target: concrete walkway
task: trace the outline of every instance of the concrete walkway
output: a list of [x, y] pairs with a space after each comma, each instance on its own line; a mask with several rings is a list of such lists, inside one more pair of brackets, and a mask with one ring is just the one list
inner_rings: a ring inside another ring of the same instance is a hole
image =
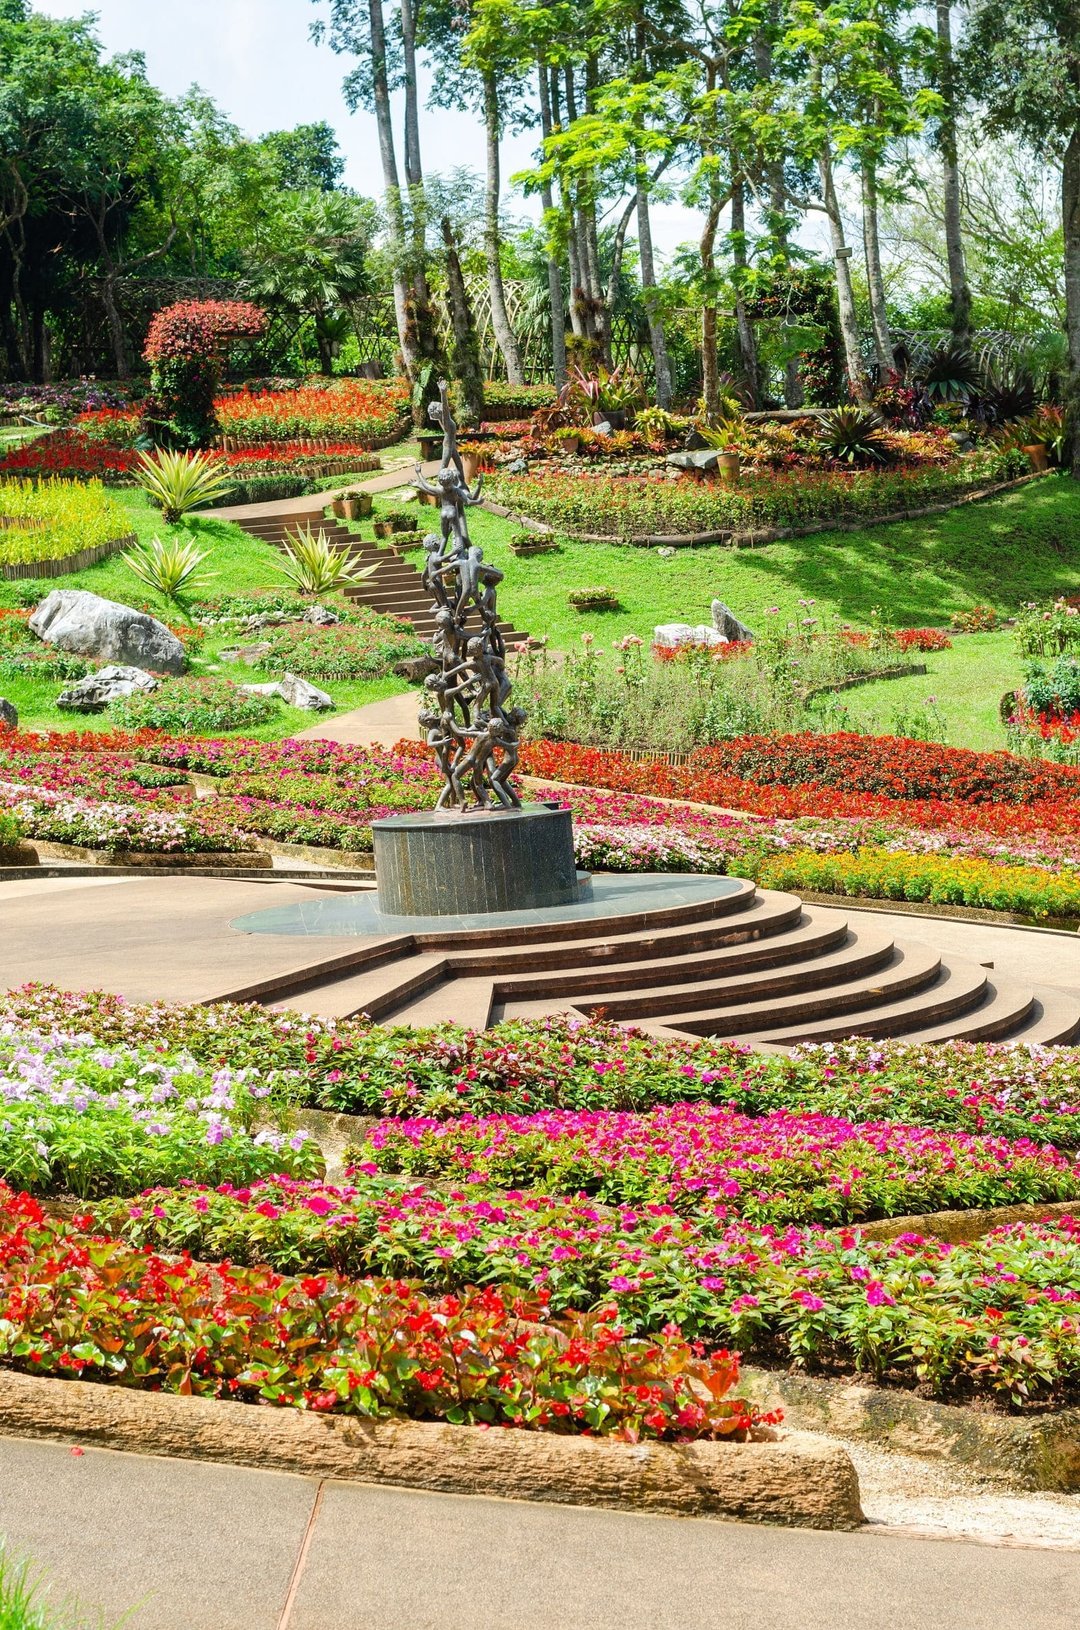
[[337, 715], [327, 721], [297, 732], [293, 740], [329, 740], [346, 745], [367, 747], [378, 746], [391, 747], [400, 739], [419, 739], [417, 716], [419, 704], [419, 692], [413, 688], [402, 693]]
[[[359, 491], [380, 493], [413, 484], [415, 469], [411, 462], [356, 481], [349, 481], [322, 491], [289, 499], [276, 499], [253, 504], [229, 506], [194, 512], [194, 518], [204, 520], [220, 520], [238, 522], [259, 520], [272, 517], [307, 516], [315, 509], [324, 509], [334, 499], [343, 493]], [[423, 475], [430, 477], [440, 469], [439, 460], [422, 465]]]
[[1080, 1553], [920, 1539], [873, 1533], [831, 1534], [422, 1493], [93, 1449], [78, 1454], [62, 1443], [0, 1438], [0, 1533], [16, 1553], [30, 1556], [47, 1571], [51, 1604], [71, 1603], [131, 1630], [1074, 1630], [1080, 1586]]

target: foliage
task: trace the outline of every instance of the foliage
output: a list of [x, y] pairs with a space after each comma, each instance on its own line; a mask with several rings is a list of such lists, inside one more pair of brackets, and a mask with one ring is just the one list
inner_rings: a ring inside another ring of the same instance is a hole
[[177, 451], [161, 448], [152, 453], [139, 454], [140, 484], [151, 499], [160, 505], [165, 520], [170, 526], [180, 521], [185, 514], [211, 503], [230, 490], [226, 464], [216, 455]]
[[597, 586], [572, 590], [568, 596], [569, 603], [579, 611], [613, 610], [618, 608], [619, 603], [618, 592], [610, 587]]
[[374, 574], [377, 566], [359, 567], [351, 564], [348, 552], [331, 543], [325, 530], [321, 526], [316, 534], [309, 523], [303, 528], [287, 534], [284, 549], [286, 561], [279, 569], [301, 594], [311, 596], [326, 594], [364, 580]]
[[[221, 1396], [327, 1412], [337, 1409], [364, 1417], [409, 1416], [567, 1432], [586, 1431], [624, 1438], [746, 1437], [755, 1422], [753, 1407], [727, 1396], [738, 1377], [738, 1362], [727, 1353], [700, 1354], [672, 1328], [646, 1341], [630, 1338], [610, 1309], [550, 1329], [544, 1295], [525, 1301], [479, 1290], [435, 1299], [395, 1281], [340, 1282], [330, 1276], [286, 1278], [267, 1270], [170, 1262], [49, 1219], [28, 1195], [0, 1195], [3, 1246], [0, 1285], [8, 1312], [0, 1343], [5, 1362], [28, 1373], [72, 1375], [188, 1395]], [[70, 1329], [75, 1310], [85, 1339], [72, 1343]]]
[[251, 728], [265, 722], [275, 714], [278, 704], [274, 698], [245, 692], [227, 680], [208, 677], [162, 680], [155, 691], [122, 698], [110, 706], [110, 714], [120, 728], [130, 730], [158, 730], [179, 733], [211, 734], [217, 731]]
[[345, 380], [282, 391], [238, 391], [217, 400], [214, 409], [223, 434], [265, 443], [314, 437], [328, 437], [364, 446], [392, 438], [403, 429], [408, 410], [408, 387], [399, 380], [384, 381]]
[[271, 648], [262, 665], [269, 668], [283, 669], [312, 680], [339, 680], [378, 676], [390, 672], [395, 664], [405, 658], [422, 654], [428, 647], [414, 633], [411, 626], [377, 613], [367, 613], [362, 622], [318, 628], [300, 622], [268, 631], [267, 637]]
[[888, 462], [887, 445], [880, 421], [873, 411], [852, 406], [841, 406], [821, 415], [818, 434], [821, 444], [828, 453], [842, 462], [851, 465]]
[[155, 592], [168, 600], [176, 599], [182, 588], [192, 589], [203, 586], [213, 574], [199, 573], [198, 568], [209, 556], [209, 551], [199, 549], [197, 542], [192, 538], [173, 537], [163, 541], [156, 538], [137, 549], [123, 553], [122, 558], [139, 579]]
[[215, 813], [192, 813], [174, 806], [157, 807], [27, 788], [14, 782], [0, 782], [0, 803], [17, 821], [28, 838], [114, 852], [193, 853], [239, 852], [255, 847], [249, 838]]

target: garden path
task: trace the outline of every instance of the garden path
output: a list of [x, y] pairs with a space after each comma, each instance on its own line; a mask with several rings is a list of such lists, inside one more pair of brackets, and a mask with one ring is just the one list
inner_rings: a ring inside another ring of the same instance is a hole
[[135, 1630], [380, 1630], [389, 1625], [417, 1630], [622, 1630], [629, 1624], [660, 1630], [917, 1630], [1072, 1630], [1080, 1581], [1080, 1550], [965, 1543], [954, 1530], [951, 1543], [893, 1532], [824, 1533], [416, 1492], [91, 1448], [79, 1453], [63, 1443], [4, 1438], [0, 1492], [0, 1535], [47, 1570], [54, 1604], [71, 1600]]
[[[290, 499], [277, 499], [255, 504], [226, 506], [197, 512], [197, 518], [209, 520], [243, 521], [282, 516], [306, 517], [312, 510], [313, 494]], [[344, 492], [362, 491], [376, 493], [388, 491], [412, 484], [414, 477], [414, 465], [410, 463], [358, 481], [345, 482], [338, 488], [327, 489], [317, 495], [323, 506]], [[430, 477], [439, 470], [439, 461], [433, 461], [422, 465], [424, 475]]]

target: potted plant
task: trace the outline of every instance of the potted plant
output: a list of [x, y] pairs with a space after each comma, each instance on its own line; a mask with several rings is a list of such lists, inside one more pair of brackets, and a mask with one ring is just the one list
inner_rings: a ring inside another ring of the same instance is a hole
[[346, 505], [347, 501], [344, 496], [340, 495], [331, 502], [331, 511], [334, 516], [340, 519], [345, 518], [347, 514]]
[[459, 444], [459, 450], [462, 462], [464, 478], [466, 483], [472, 487], [479, 472], [483, 455], [480, 445], [474, 442], [464, 441]]
[[394, 532], [402, 532], [414, 530], [415, 525], [415, 517], [407, 510], [400, 508], [394, 508], [385, 512], [385, 520], [389, 522]]
[[549, 531], [531, 531], [523, 530], [511, 536], [508, 545], [511, 553], [518, 557], [526, 557], [556, 551], [558, 547], [554, 534]]
[[374, 533], [377, 538], [384, 539], [389, 538], [393, 533], [395, 529], [391, 521], [385, 516], [380, 516], [374, 520], [373, 527]]
[[617, 591], [608, 587], [597, 586], [572, 591], [568, 597], [569, 604], [580, 613], [600, 611], [617, 610], [620, 604]]

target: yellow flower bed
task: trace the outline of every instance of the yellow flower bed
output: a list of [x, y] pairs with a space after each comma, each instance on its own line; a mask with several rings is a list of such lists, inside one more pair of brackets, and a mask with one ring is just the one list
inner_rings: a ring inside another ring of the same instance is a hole
[[52, 479], [39, 482], [7, 481], [0, 483], [0, 564], [20, 565], [53, 560], [101, 546], [130, 533], [131, 526], [123, 506], [107, 492], [101, 481], [80, 482]]

